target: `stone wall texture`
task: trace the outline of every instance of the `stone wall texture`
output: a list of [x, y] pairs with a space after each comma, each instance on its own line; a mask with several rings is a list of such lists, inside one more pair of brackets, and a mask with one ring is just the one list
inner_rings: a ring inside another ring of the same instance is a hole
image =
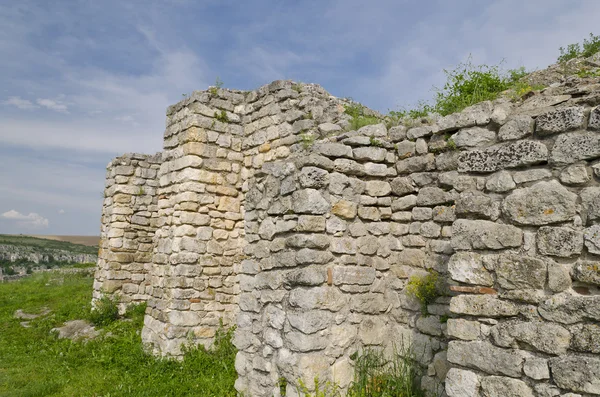
[[[216, 89], [195, 93], [168, 109], [163, 153], [157, 156], [127, 155], [109, 164], [102, 222], [102, 240], [94, 294], [118, 293], [123, 303], [148, 301], [142, 339], [159, 355], [180, 356], [183, 342], [210, 344], [219, 325], [235, 326], [237, 389], [248, 396], [280, 396], [280, 379], [287, 379], [287, 396], [296, 396], [299, 379], [311, 386], [315, 377], [336, 382], [345, 390], [353, 379], [353, 354], [366, 347], [380, 347], [388, 352], [410, 347], [423, 371], [420, 385], [432, 395], [453, 397], [532, 396], [586, 397], [600, 395], [600, 99], [599, 79], [559, 83], [514, 102], [504, 99], [482, 102], [453, 115], [387, 128], [385, 122], [350, 131], [350, 116], [344, 113], [346, 101], [333, 97], [318, 86], [279, 80], [250, 92]], [[419, 301], [406, 291], [409, 279], [437, 273], [441, 295], [423, 312]]]

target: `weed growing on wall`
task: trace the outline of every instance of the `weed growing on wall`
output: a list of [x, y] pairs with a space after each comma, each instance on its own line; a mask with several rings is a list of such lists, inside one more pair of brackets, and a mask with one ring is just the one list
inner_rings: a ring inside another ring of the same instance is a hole
[[557, 60], [559, 63], [563, 63], [575, 58], [580, 57], [587, 57], [591, 56], [600, 51], [600, 36], [594, 36], [591, 32], [589, 35], [589, 39], [584, 39], [582, 45], [578, 44], [580, 43], [568, 44], [566, 48], [562, 47], [559, 48], [560, 54]]
[[364, 126], [368, 125], [377, 124], [381, 122], [377, 117], [364, 115], [365, 107], [357, 103], [353, 103], [349, 105], [345, 105], [345, 113], [351, 116], [349, 128], [351, 130], [357, 130]]
[[423, 315], [429, 315], [427, 306], [435, 301], [441, 295], [438, 283], [438, 274], [430, 270], [428, 274], [424, 276], [417, 276], [415, 275], [410, 278], [406, 288], [408, 293], [418, 299], [421, 304], [421, 310]]
[[211, 95], [215, 96], [218, 94], [218, 90], [223, 86], [224, 83], [217, 75], [214, 86], [209, 89], [209, 91], [211, 94]]
[[225, 123], [229, 122], [229, 120], [227, 114], [225, 110], [221, 110], [220, 112], [216, 112], [214, 113], [214, 117], [219, 121], [223, 123]]

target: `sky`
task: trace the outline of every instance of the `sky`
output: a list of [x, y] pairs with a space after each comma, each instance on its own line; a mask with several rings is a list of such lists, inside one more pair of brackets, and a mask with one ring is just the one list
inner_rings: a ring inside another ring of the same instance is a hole
[[598, 34], [599, 1], [593, 0], [421, 0], [417, 1], [399, 0], [249, 0], [245, 1], [215, 0], [23, 0], [0, 2], [0, 233], [99, 235], [105, 168], [111, 159], [125, 152], [154, 153], [161, 150], [166, 108], [194, 90], [204, 90], [220, 78], [226, 88], [252, 90], [279, 78], [319, 84], [336, 97], [351, 97], [369, 107], [384, 112], [432, 98], [432, 86], [442, 87], [445, 80], [443, 71], [471, 58], [472, 63], [501, 64], [506, 69], [523, 66], [533, 71], [555, 62], [560, 46], [582, 41], [591, 32]]

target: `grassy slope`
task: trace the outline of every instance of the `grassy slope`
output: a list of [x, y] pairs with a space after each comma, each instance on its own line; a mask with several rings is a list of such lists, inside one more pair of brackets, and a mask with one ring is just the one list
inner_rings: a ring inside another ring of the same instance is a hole
[[[236, 376], [234, 366], [235, 350], [226, 338], [217, 351], [208, 353], [201, 349], [195, 349], [189, 352], [183, 362], [161, 360], [146, 354], [143, 350], [139, 334], [143, 319], [139, 313], [127, 321], [117, 321], [104, 329], [114, 335], [85, 343], [79, 343], [57, 339], [49, 330], [68, 320], [88, 317], [92, 286], [92, 278], [75, 275], [58, 275], [50, 273], [37, 275], [17, 282], [0, 284], [0, 395], [8, 397], [42, 396], [235, 396], [233, 385]], [[39, 313], [45, 306], [53, 311], [47, 316], [31, 321], [31, 328], [21, 327], [20, 320], [12, 318], [15, 310], [22, 309], [28, 313]]]
[[94, 254], [98, 253], [98, 246], [89, 246], [62, 241], [58, 241], [21, 235], [0, 235], [0, 245], [10, 245], [32, 247], [37, 250], [52, 249], [57, 249], [69, 251], [75, 253]]

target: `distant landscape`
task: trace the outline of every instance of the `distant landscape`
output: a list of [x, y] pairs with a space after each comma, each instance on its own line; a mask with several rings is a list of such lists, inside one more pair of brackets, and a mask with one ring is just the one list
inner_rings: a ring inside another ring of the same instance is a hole
[[27, 246], [36, 247], [42, 249], [57, 249], [69, 251], [75, 253], [81, 253], [96, 254], [98, 249], [99, 241], [99, 236], [70, 236], [48, 235], [6, 235], [0, 234], [0, 245], [6, 245]]
[[30, 235], [27, 237], [34, 237], [32, 238], [51, 240], [63, 242], [68, 242], [74, 244], [98, 247], [100, 240], [100, 236], [89, 236], [67, 235]]

